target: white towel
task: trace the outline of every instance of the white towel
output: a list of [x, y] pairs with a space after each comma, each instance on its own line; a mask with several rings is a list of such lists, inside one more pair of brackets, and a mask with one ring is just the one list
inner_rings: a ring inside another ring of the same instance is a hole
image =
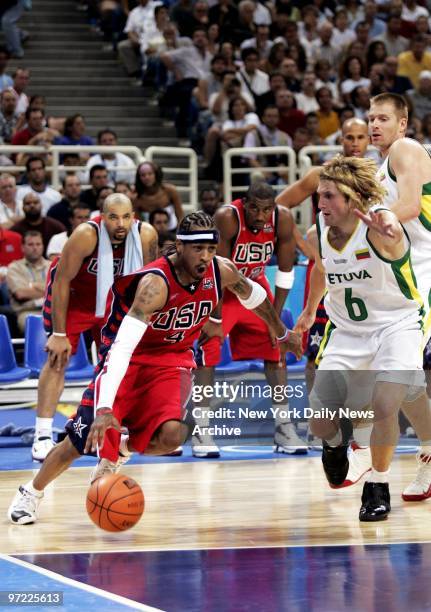
[[[97, 276], [96, 317], [104, 317], [108, 292], [114, 281], [113, 258], [113, 253], [112, 244], [110, 238], [103, 221], [100, 225], [98, 255]], [[134, 222], [127, 236], [125, 243], [125, 249], [123, 273], [125, 275], [133, 272], [143, 266], [143, 257], [141, 240], [138, 227], [140, 223]]]

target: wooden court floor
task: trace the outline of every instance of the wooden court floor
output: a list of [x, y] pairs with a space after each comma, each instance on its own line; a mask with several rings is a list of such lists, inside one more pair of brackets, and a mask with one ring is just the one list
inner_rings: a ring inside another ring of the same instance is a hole
[[136, 479], [142, 485], [146, 498], [146, 511], [137, 526], [129, 532], [113, 534], [102, 531], [92, 524], [85, 513], [85, 498], [90, 468], [72, 468], [47, 489], [41, 509], [39, 522], [34, 525], [16, 526], [9, 523], [5, 516], [8, 505], [18, 485], [27, 482], [31, 476], [31, 471], [0, 472], [0, 549], [2, 553], [13, 554], [52, 552], [97, 552], [206, 549], [213, 548], [270, 547], [431, 542], [431, 501], [416, 503], [404, 503], [399, 494], [415, 473], [416, 463], [414, 454], [396, 456], [391, 473], [392, 513], [386, 522], [364, 524], [358, 521], [362, 483], [338, 492], [329, 489], [324, 478], [319, 457], [266, 460], [219, 462], [171, 463], [124, 466], [123, 471]]

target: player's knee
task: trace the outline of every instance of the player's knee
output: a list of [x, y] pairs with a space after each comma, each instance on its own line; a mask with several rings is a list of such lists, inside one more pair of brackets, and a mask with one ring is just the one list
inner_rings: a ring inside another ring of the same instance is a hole
[[399, 407], [399, 402], [393, 397], [389, 394], [382, 390], [375, 392], [372, 403], [372, 407], [374, 414], [374, 421], [385, 419], [394, 418], [398, 415]]
[[186, 430], [185, 426], [181, 422], [175, 421], [166, 421], [162, 426], [158, 438], [159, 438], [159, 442], [165, 452], [171, 452], [174, 450], [184, 442], [186, 435]]
[[58, 444], [54, 447], [54, 451], [56, 449], [60, 456], [62, 461], [72, 460], [76, 459], [81, 456], [79, 452], [73, 444], [69, 436], [66, 436], [63, 441]]

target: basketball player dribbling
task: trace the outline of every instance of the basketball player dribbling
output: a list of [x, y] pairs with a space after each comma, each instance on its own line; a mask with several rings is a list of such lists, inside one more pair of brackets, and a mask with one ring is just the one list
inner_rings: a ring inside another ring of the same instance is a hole
[[[425, 385], [420, 348], [423, 337], [423, 300], [417, 288], [410, 255], [410, 239], [394, 214], [380, 205], [385, 191], [376, 178], [376, 166], [371, 160], [337, 157], [325, 165], [321, 172], [318, 191], [320, 213], [316, 220], [319, 242], [319, 254], [311, 275], [310, 291], [305, 309], [299, 318], [295, 330], [303, 332], [312, 325], [318, 303], [326, 284], [325, 306], [329, 319], [316, 361], [318, 368], [309, 403], [318, 415], [321, 409], [338, 402], [346, 389], [349, 394], [359, 372], [369, 370], [368, 397], [373, 413], [373, 428], [371, 438], [372, 469], [364, 485], [359, 520], [364, 521], [377, 521], [385, 519], [391, 510], [388, 477], [392, 456], [399, 437], [398, 412], [403, 401], [414, 393], [421, 394]], [[331, 484], [341, 485], [348, 471], [347, 447], [343, 441], [338, 419], [320, 416], [311, 420], [312, 432], [324, 440], [322, 460], [327, 478]]]
[[[195, 366], [192, 347], [221, 296], [222, 289], [229, 288], [247, 309], [253, 310], [265, 321], [278, 343], [282, 359], [289, 350], [300, 356], [302, 349], [300, 336], [285, 327], [267, 297], [266, 291], [257, 283], [243, 276], [229, 260], [216, 256], [218, 233], [211, 217], [199, 211], [186, 216], [180, 223], [174, 252], [131, 274], [118, 279], [114, 283], [111, 313], [103, 330], [99, 364], [93, 381], [84, 393], [78, 412], [66, 425], [68, 436], [51, 451], [34, 479], [19, 489], [8, 511], [8, 517], [15, 524], [34, 523], [37, 519], [37, 509], [46, 486], [83, 453], [98, 453], [100, 460], [92, 480], [106, 473], [115, 473], [130, 453], [164, 454], [176, 448], [183, 442], [187, 428], [182, 422], [182, 412], [191, 390], [191, 371]], [[129, 441], [120, 438], [121, 425], [128, 426]]]

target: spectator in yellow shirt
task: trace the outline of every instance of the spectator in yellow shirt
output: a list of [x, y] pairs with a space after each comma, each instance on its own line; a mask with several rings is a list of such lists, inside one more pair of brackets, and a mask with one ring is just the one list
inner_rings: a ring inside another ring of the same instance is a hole
[[419, 86], [419, 74], [425, 70], [431, 70], [431, 52], [425, 50], [427, 44], [426, 37], [422, 34], [418, 34], [412, 38], [411, 43], [410, 50], [400, 54], [398, 60], [398, 69], [397, 74], [400, 76], [405, 76], [409, 78], [415, 89]]

